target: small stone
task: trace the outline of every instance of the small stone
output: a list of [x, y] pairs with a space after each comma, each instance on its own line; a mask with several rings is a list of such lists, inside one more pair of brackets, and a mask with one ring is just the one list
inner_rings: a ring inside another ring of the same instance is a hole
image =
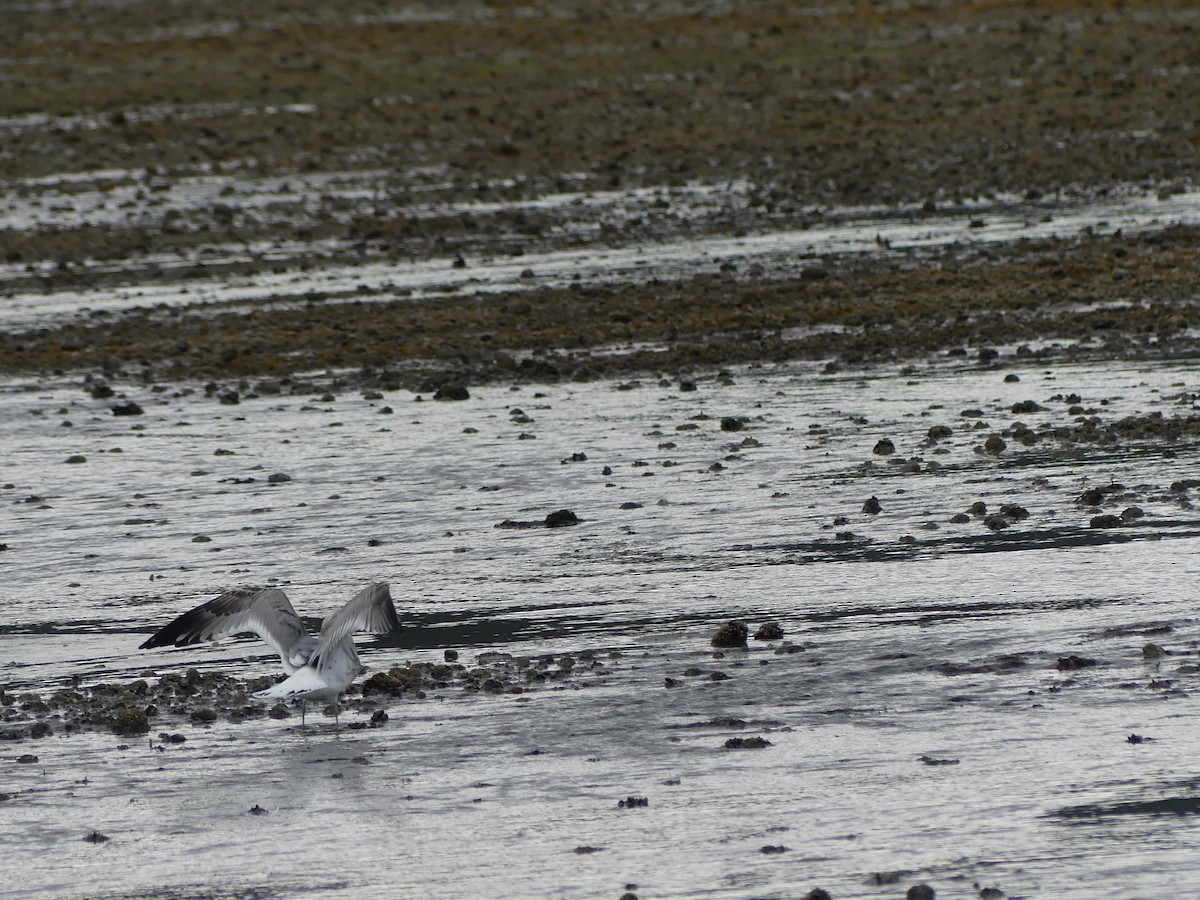
[[735, 432], [744, 429], [745, 425], [745, 420], [740, 417], [725, 417], [721, 419], [720, 426], [722, 431], [731, 432]]
[[711, 638], [711, 646], [721, 648], [735, 648], [747, 646], [748, 627], [744, 621], [731, 620], [720, 627]]
[[745, 738], [735, 737], [728, 738], [724, 745], [726, 749], [761, 749], [772, 746], [772, 743], [759, 736]]
[[289, 718], [291, 717], [291, 713], [288, 707], [282, 703], [276, 703], [268, 712], [268, 716], [273, 719], [279, 720]]
[[572, 526], [579, 524], [580, 520], [573, 511], [566, 509], [560, 509], [549, 514], [545, 517], [544, 524], [546, 528], [554, 528]]
[[39, 757], [34, 754], [26, 753], [18, 757], [16, 761], [19, 764], [33, 764], [39, 762]]
[[213, 722], [217, 719], [217, 711], [209, 707], [198, 707], [190, 714], [193, 720], [203, 724], [209, 724]]
[[146, 733], [151, 729], [145, 710], [137, 707], [122, 707], [117, 713], [113, 725], [113, 730], [119, 734], [130, 735]]
[[87, 461], [85, 456], [76, 454], [68, 457], [65, 462], [68, 464], [81, 464]]
[[765, 845], [760, 848], [760, 853], [769, 855], [776, 854], [781, 854], [789, 851], [790, 848], [783, 845]]
[[997, 455], [1003, 452], [1007, 446], [1006, 442], [998, 435], [992, 434], [984, 441], [984, 449], [988, 454]]
[[143, 408], [137, 403], [133, 401], [127, 401], [127, 402], [115, 404], [111, 406], [111, 410], [114, 416], [133, 416], [142, 415], [144, 412]]
[[1108, 514], [1104, 514], [1095, 516], [1091, 518], [1089, 524], [1091, 528], [1108, 528], [1119, 527], [1126, 523], [1120, 516]]
[[875, 444], [872, 452], [876, 455], [892, 455], [895, 451], [895, 444], [889, 439], [885, 438], [880, 440]]
[[1159, 645], [1152, 643], [1148, 643], [1143, 646], [1142, 651], [1143, 658], [1148, 659], [1158, 659], [1167, 655], [1167, 651]]
[[868, 514], [877, 514], [881, 512], [881, 504], [876, 496], [872, 496], [864, 502], [862, 509], [863, 513]]
[[1071, 671], [1085, 668], [1094, 667], [1098, 664], [1095, 659], [1077, 656], [1078, 655], [1070, 655], [1058, 659], [1056, 665], [1056, 669], [1060, 671]]
[[273, 473], [268, 477], [267, 482], [270, 484], [280, 484], [289, 482], [292, 480], [290, 476], [284, 473]]
[[470, 398], [469, 390], [463, 385], [456, 383], [447, 383], [438, 387], [434, 394], [433, 399], [440, 401], [464, 401]]
[[920, 883], [910, 887], [906, 893], [906, 900], [935, 900], [935, 891], [932, 887], [925, 883]]
[[454, 662], [458, 660], [459, 656], [458, 651], [451, 649], [446, 649], [443, 654], [443, 657], [446, 662]]
[[815, 888], [808, 893], [802, 900], [832, 900], [832, 896], [826, 891], [820, 888]]
[[784, 633], [780, 625], [774, 621], [761, 625], [754, 635], [754, 640], [763, 640], [768, 641], [775, 640], [779, 640], [784, 637]]

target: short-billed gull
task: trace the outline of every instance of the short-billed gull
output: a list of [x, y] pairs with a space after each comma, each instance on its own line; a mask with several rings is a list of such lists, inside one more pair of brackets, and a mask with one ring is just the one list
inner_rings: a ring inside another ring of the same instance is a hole
[[301, 699], [303, 725], [307, 699], [332, 700], [337, 718], [339, 696], [363, 670], [352, 637], [358, 631], [381, 633], [399, 630], [400, 626], [387, 583], [375, 583], [358, 592], [347, 604], [324, 620], [318, 636], [310, 635], [283, 591], [277, 588], [236, 588], [178, 617], [140, 645], [141, 650], [166, 646], [185, 646], [240, 633], [255, 633], [279, 653], [287, 679], [251, 696], [263, 699]]

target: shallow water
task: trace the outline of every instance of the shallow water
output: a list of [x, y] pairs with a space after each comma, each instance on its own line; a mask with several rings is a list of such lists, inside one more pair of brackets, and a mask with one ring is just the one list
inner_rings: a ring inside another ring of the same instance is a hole
[[[396, 215], [412, 217], [540, 210], [553, 214], [555, 239], [573, 247], [461, 258], [455, 256], [346, 263], [336, 257], [361, 241], [256, 241], [116, 262], [124, 283], [54, 290], [28, 284], [58, 265], [0, 264], [0, 279], [12, 282], [0, 304], [0, 325], [15, 330], [42, 326], [80, 315], [211, 304], [239, 309], [310, 302], [314, 296], [326, 302], [367, 302], [497, 293], [573, 284], [622, 283], [688, 277], [729, 266], [760, 269], [778, 277], [793, 275], [829, 254], [898, 253], [956, 245], [986, 245], [1095, 233], [1137, 232], [1177, 224], [1200, 224], [1200, 191], [1160, 197], [1130, 188], [1090, 202], [1029, 204], [1010, 196], [927, 215], [918, 208], [846, 207], [823, 211], [806, 227], [754, 231], [737, 236], [702, 234], [607, 248], [597, 237], [603, 224], [621, 231], [667, 201], [675, 232], [697, 228], [717, 216], [734, 216], [749, 203], [746, 183], [590, 193], [563, 193], [526, 200], [483, 203], [439, 203], [422, 196], [419, 202], [392, 209], [408, 195], [389, 195], [371, 172], [233, 182], [219, 176], [185, 179], [127, 217], [140, 222], [169, 209], [190, 215], [220, 196], [225, 205], [257, 213], [267, 208], [292, 230], [317, 216], [337, 217], [323, 208], [326, 195], [349, 203], [377, 197]], [[96, 216], [98, 202], [111, 214], [122, 211], [107, 189], [70, 198], [58, 216]], [[7, 200], [9, 227], [27, 227], [47, 198]], [[254, 260], [278, 260], [276, 271], [249, 274], [227, 269]], [[212, 269], [212, 276], [162, 281], [164, 269]], [[114, 272], [113, 262], [74, 260], [78, 272]], [[141, 183], [133, 180], [120, 190], [145, 196]], [[221, 194], [233, 183], [240, 185], [229, 198]], [[514, 247], [525, 239], [513, 233]]]
[[[409, 394], [245, 398], [233, 407], [197, 391], [121, 386], [146, 415], [118, 418], [76, 384], [5, 385], [0, 397], [3, 592], [0, 597], [0, 684], [10, 692], [49, 691], [80, 675], [87, 684], [207, 666], [250, 677], [278, 667], [255, 641], [164, 653], [134, 649], [156, 626], [235, 583], [282, 583], [303, 616], [321, 617], [370, 579], [390, 580], [406, 631], [360, 644], [371, 671], [457, 649], [469, 665], [482, 652], [598, 654], [595, 667], [515, 696], [444, 691], [390, 702], [384, 728], [351, 732], [316, 714], [306, 734], [291, 720], [196, 725], [164, 715], [151, 729], [185, 733], [181, 746], [90, 732], [1, 745], [3, 881], [44, 896], [620, 896], [631, 883], [640, 897], [794, 897], [820, 885], [837, 897], [897, 897], [922, 880], [944, 897], [977, 897], [976, 883], [1026, 897], [1184, 896], [1198, 883], [1194, 689], [1200, 626], [1193, 601], [1200, 519], [1172, 483], [1196, 474], [1193, 443], [1018, 444], [994, 457], [980, 450], [985, 437], [1015, 423], [1070, 425], [1068, 394], [1105, 422], [1148, 413], [1191, 415], [1196, 375], [1177, 363], [989, 369], [949, 361], [916, 368], [823, 374], [811, 366], [742, 370], [684, 393], [674, 384], [475, 388], [464, 403], [419, 402]], [[727, 618], [778, 622], [801, 651], [777, 654], [778, 640], [714, 658], [708, 637]], [[1104, 513], [1139, 505], [1147, 515], [1123, 528], [1093, 529], [1079, 493], [1117, 480], [1126, 487], [1106, 500]], [[1022, 504], [1031, 515], [1000, 532], [948, 520], [974, 502]], [[560, 507], [575, 510], [582, 524], [562, 529], [496, 529], [504, 519], [537, 521]], [[1097, 660], [1094, 667], [1059, 672], [1055, 663], [1070, 654]], [[729, 737], [765, 737], [764, 749], [726, 749]], [[955, 433], [932, 446], [925, 432], [942, 423]], [[893, 457], [871, 452], [882, 437], [895, 442]], [[1044, 409], [1017, 415], [1010, 406], [1029, 399]], [[370, 716], [352, 701], [342, 724]], [[728, 416], [747, 417], [741, 431], [721, 430]], [[618, 808], [628, 796], [648, 798], [646, 808]], [[1151, 641], [1169, 655], [1145, 659]], [[82, 842], [94, 828], [110, 842]], [[861, 512], [872, 495], [883, 511]]]

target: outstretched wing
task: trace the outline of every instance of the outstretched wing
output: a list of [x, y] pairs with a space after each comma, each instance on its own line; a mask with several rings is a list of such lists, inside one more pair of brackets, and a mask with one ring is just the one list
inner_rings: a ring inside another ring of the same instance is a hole
[[242, 633], [255, 633], [279, 653], [285, 669], [289, 674], [306, 662], [317, 642], [308, 632], [281, 589], [238, 588], [229, 591], [178, 617], [141, 645], [140, 649], [168, 646], [184, 646], [217, 639], [223, 636]]
[[355, 595], [346, 605], [323, 621], [316, 655], [322, 654], [325, 649], [338, 644], [345, 638], [358, 631], [368, 631], [383, 633], [399, 630], [400, 626], [387, 583], [377, 583], [368, 586]]

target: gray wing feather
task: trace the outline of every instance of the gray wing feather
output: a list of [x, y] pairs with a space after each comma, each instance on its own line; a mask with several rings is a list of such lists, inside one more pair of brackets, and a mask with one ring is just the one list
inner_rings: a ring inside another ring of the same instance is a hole
[[399, 630], [400, 626], [387, 583], [375, 583], [358, 592], [346, 605], [323, 621], [316, 655], [326, 648], [336, 645], [345, 638], [358, 631], [367, 631], [382, 633]]
[[238, 588], [231, 590], [175, 619], [139, 647], [145, 649], [166, 646], [184, 646], [217, 639], [228, 634], [255, 633], [279, 653], [285, 668], [290, 672], [307, 660], [316, 644], [316, 639], [310, 635], [281, 589]]

